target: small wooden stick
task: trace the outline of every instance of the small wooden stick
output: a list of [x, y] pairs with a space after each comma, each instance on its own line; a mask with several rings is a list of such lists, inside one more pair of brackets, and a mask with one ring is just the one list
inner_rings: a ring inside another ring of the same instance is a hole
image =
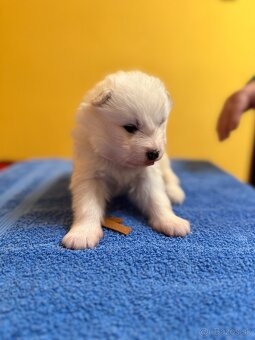
[[105, 218], [108, 220], [112, 220], [118, 223], [122, 223], [123, 221], [123, 219], [119, 217], [110, 216]]
[[117, 222], [122, 222], [123, 219], [116, 217], [106, 217], [104, 220], [103, 224], [102, 222], [103, 227], [105, 227], [111, 229], [115, 231], [117, 231], [125, 235], [128, 235], [132, 230], [131, 228], [122, 224], [121, 224]]

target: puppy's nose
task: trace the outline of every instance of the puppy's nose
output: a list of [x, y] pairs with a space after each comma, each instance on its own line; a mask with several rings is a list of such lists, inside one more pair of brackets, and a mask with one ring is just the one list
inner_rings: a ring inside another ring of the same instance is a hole
[[157, 150], [151, 150], [153, 151], [148, 151], [146, 154], [147, 158], [149, 159], [147, 160], [152, 160], [152, 161], [157, 159], [159, 156], [159, 151]]

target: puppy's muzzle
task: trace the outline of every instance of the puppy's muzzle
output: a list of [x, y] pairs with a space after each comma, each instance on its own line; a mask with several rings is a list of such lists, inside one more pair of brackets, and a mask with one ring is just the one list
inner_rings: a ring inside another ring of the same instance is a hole
[[155, 161], [159, 156], [159, 151], [157, 150], [151, 150], [153, 151], [148, 151], [146, 154], [147, 159], [151, 161]]

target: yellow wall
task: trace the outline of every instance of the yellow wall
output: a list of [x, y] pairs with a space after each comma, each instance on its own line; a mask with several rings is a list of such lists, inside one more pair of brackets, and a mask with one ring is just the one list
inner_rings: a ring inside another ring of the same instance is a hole
[[240, 128], [228, 142], [222, 144], [217, 142], [215, 127], [217, 116], [225, 97], [246, 82], [255, 72], [255, 0], [84, 0], [0, 0], [0, 18], [1, 46], [0, 61], [1, 73], [0, 96], [0, 159], [19, 159], [42, 156], [59, 156], [70, 157], [71, 150], [70, 130], [73, 126], [74, 112], [85, 91], [109, 72], [121, 69], [140, 69], [156, 75], [163, 79], [172, 94], [175, 104], [169, 126], [169, 150], [173, 156], [204, 159], [208, 159], [213, 161], [242, 179], [247, 179], [253, 135], [253, 114], [246, 114]]

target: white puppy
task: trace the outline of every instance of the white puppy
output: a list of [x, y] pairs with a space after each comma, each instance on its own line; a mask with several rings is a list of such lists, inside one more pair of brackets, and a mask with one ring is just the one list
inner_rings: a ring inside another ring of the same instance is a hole
[[95, 247], [104, 234], [101, 224], [104, 218], [106, 203], [114, 196], [126, 192], [131, 200], [148, 216], [151, 227], [155, 230], [168, 236], [186, 236], [190, 231], [189, 222], [175, 215], [171, 207], [171, 203], [182, 203], [185, 196], [179, 185], [178, 177], [174, 174], [170, 167], [168, 158], [164, 151], [166, 140], [166, 128], [168, 115], [171, 108], [170, 99], [162, 82], [158, 79], [138, 71], [126, 72], [120, 71], [107, 77], [88, 93], [78, 110], [77, 124], [73, 133], [74, 143], [74, 168], [71, 181], [72, 201], [74, 220], [70, 230], [63, 239], [62, 243], [65, 247], [73, 249], [81, 249]]

